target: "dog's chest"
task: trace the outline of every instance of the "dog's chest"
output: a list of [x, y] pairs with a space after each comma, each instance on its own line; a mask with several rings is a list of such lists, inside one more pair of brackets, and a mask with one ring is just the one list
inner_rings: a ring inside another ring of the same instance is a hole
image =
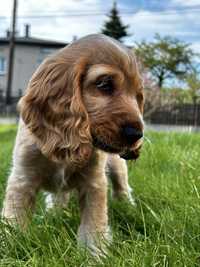
[[74, 173], [73, 168], [67, 168], [61, 167], [59, 168], [58, 168], [51, 178], [50, 183], [51, 183], [50, 188], [51, 186], [51, 190], [49, 191], [70, 191], [68, 190], [72, 189], [72, 182], [74, 177]]

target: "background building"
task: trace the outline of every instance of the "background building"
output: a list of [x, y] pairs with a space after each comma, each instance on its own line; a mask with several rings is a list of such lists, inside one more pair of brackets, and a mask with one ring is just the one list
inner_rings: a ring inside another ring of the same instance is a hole
[[[23, 37], [16, 36], [15, 45], [14, 66], [12, 88], [12, 97], [17, 98], [22, 95], [26, 87], [29, 80], [33, 73], [41, 62], [42, 62], [45, 57], [59, 49], [63, 48], [67, 44], [63, 42], [58, 42], [51, 40], [47, 40], [35, 38], [30, 36], [30, 32], [27, 24], [25, 28], [25, 33]], [[0, 98], [4, 98], [6, 93], [7, 76], [8, 64], [9, 40], [9, 32], [7, 30], [6, 37], [0, 38]]]

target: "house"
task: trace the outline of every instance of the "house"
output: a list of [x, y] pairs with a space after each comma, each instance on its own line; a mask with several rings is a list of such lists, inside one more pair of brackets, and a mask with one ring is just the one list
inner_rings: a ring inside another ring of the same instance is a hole
[[[15, 50], [14, 59], [13, 76], [11, 94], [13, 98], [17, 98], [21, 96], [26, 88], [29, 80], [36, 69], [41, 62], [50, 54], [54, 52], [59, 49], [63, 48], [67, 44], [63, 42], [58, 42], [51, 40], [47, 40], [35, 38], [30, 36], [30, 30], [27, 24], [25, 28], [25, 33], [23, 37], [16, 37], [15, 42]], [[8, 65], [9, 43], [9, 33], [8, 31], [6, 37], [0, 39], [0, 99], [4, 98], [6, 94], [7, 75], [8, 69]]]

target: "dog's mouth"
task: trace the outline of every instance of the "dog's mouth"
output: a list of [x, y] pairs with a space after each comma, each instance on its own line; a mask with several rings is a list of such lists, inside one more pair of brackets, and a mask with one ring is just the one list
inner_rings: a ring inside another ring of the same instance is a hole
[[121, 158], [125, 159], [126, 160], [136, 160], [139, 156], [139, 151], [137, 150], [133, 150], [127, 149], [127, 150], [119, 154]]
[[97, 148], [102, 150], [106, 152], [119, 154], [120, 153], [122, 152], [122, 148], [118, 147], [115, 146], [104, 142], [105, 141], [101, 140], [95, 136], [93, 136], [93, 145]]
[[120, 157], [126, 160], [136, 160], [139, 156], [139, 148], [137, 149], [133, 149], [121, 147], [119, 147], [106, 143], [95, 136], [93, 136], [93, 145], [97, 148], [109, 153], [119, 154]]

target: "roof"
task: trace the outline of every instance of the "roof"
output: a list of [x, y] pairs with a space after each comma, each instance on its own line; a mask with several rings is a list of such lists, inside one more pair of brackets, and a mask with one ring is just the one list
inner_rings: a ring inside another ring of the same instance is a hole
[[[67, 43], [63, 42], [42, 39], [30, 37], [16, 37], [15, 39], [15, 43], [19, 45], [36, 46], [40, 46], [56, 48], [61, 48], [67, 45]], [[0, 45], [5, 45], [9, 44], [10, 39], [7, 37], [2, 38], [1, 36], [0, 41]]]

